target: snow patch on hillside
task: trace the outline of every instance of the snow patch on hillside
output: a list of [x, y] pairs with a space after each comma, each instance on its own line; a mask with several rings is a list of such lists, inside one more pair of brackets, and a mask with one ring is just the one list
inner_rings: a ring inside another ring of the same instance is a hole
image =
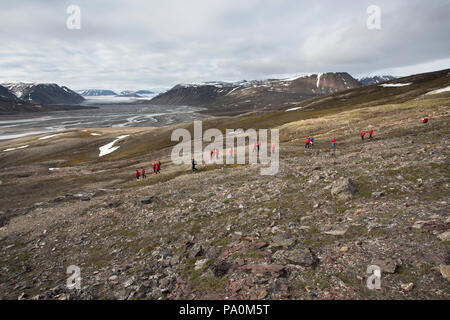
[[322, 73], [319, 73], [317, 76], [317, 80], [316, 87], [319, 88], [321, 76], [322, 76]]
[[56, 136], [60, 135], [62, 134], [52, 134], [54, 135], [45, 136], [38, 139], [40, 140], [44, 140], [49, 139]]
[[379, 86], [384, 87], [401, 87], [410, 85], [413, 83], [395, 83], [393, 84], [382, 84]]
[[284, 81], [294, 81], [298, 79], [303, 78], [309, 77], [312, 75], [310, 74], [301, 74], [303, 75], [299, 75], [284, 79], [281, 80]]
[[29, 147], [29, 145], [24, 145], [26, 146], [22, 146], [14, 148], [9, 148], [2, 151], [6, 152], [11, 151], [19, 149], [23, 149]]
[[113, 152], [120, 148], [120, 146], [117, 146], [113, 147], [116, 142], [129, 136], [130, 135], [122, 135], [117, 138], [112, 142], [99, 148], [100, 151], [99, 156], [100, 157], [104, 156]]
[[435, 94], [437, 94], [450, 91], [450, 86], [446, 86], [448, 87], [443, 88], [428, 92], [429, 93], [425, 93], [428, 95]]

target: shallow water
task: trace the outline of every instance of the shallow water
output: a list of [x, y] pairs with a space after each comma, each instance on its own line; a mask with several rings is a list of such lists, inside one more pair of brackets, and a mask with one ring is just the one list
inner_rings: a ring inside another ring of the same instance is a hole
[[198, 112], [202, 108], [197, 108], [185, 106], [148, 106], [128, 104], [116, 104], [112, 105], [94, 105], [100, 109], [91, 109], [68, 111], [50, 112], [42, 113], [37, 116], [24, 119], [0, 118], [0, 140], [12, 139], [29, 135], [56, 132], [62, 130], [76, 128], [93, 128], [116, 127], [150, 127], [161, 126], [189, 121], [202, 117]]

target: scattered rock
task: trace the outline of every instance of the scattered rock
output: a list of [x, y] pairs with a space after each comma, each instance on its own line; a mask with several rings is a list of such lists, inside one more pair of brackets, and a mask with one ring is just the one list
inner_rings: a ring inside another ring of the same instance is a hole
[[258, 295], [258, 300], [262, 300], [263, 299], [267, 296], [267, 292], [266, 290], [262, 290]]
[[337, 230], [325, 231], [324, 233], [329, 235], [340, 236], [344, 235], [347, 231], [347, 229], [343, 229], [345, 230]]
[[450, 281], [450, 265], [447, 265], [441, 264], [439, 267], [441, 274], [444, 278]]
[[331, 186], [331, 195], [338, 198], [339, 199], [344, 200], [348, 200], [352, 198], [356, 190], [356, 188], [351, 178], [341, 178], [340, 179], [334, 182]]
[[189, 256], [190, 258], [199, 257], [204, 255], [204, 251], [203, 246], [197, 243], [190, 249]]
[[373, 198], [380, 198], [384, 196], [385, 195], [384, 192], [373, 192], [372, 195]]
[[437, 234], [437, 238], [438, 238], [443, 241], [449, 241], [450, 239], [450, 231], [447, 231], [442, 233], [438, 235]]
[[140, 198], [140, 203], [143, 204], [151, 204], [153, 201], [154, 197], [152, 196], [146, 196], [148, 197], [144, 197]]
[[287, 253], [285, 257], [288, 262], [290, 263], [299, 265], [315, 267], [319, 262], [319, 261], [311, 250], [310, 248], [302, 248], [300, 249], [296, 249]]
[[57, 203], [65, 200], [66, 198], [66, 196], [58, 196], [58, 197], [52, 200], [51, 202]]
[[108, 202], [106, 206], [108, 208], [116, 208], [120, 206], [122, 204], [120, 200], [113, 200], [115, 201]]
[[284, 247], [288, 247], [292, 246], [295, 242], [295, 240], [294, 238], [290, 238], [276, 237], [273, 242], [269, 245], [269, 249], [274, 248]]
[[126, 288], [130, 287], [135, 281], [135, 279], [136, 278], [132, 277], [130, 278], [123, 283], [123, 286]]
[[116, 275], [114, 275], [108, 278], [108, 280], [112, 282], [117, 281], [118, 280], [118, 276]]
[[416, 221], [412, 227], [412, 228], [420, 230], [423, 228], [426, 222], [427, 221]]
[[195, 262], [195, 266], [194, 268], [195, 270], [199, 270], [202, 269], [205, 264], [208, 260], [209, 259], [201, 259], [203, 260], [199, 260]]
[[380, 267], [382, 272], [384, 273], [388, 273], [392, 274], [396, 272], [398, 266], [397, 262], [391, 259], [383, 259], [385, 260], [379, 259], [375, 259], [377, 260], [373, 260], [372, 265], [375, 265]]
[[407, 292], [411, 291], [414, 287], [414, 283], [410, 282], [412, 283], [406, 284], [401, 284], [402, 291], [403, 290]]
[[225, 275], [232, 266], [231, 263], [229, 263], [225, 261], [222, 261], [217, 264], [214, 265], [213, 268], [214, 275], [217, 277], [221, 277]]

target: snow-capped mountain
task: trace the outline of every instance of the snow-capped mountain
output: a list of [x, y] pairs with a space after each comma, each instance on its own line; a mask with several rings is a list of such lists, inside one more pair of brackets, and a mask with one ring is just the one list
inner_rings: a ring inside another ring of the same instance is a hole
[[357, 80], [364, 86], [381, 83], [396, 79], [396, 77], [388, 75], [384, 75], [380, 76], [372, 76], [364, 77]]
[[81, 95], [85, 97], [100, 96], [113, 96], [117, 95], [117, 93], [111, 90], [103, 89], [88, 89], [86, 90], [78, 90], [77, 92]]
[[267, 107], [274, 108], [281, 107], [310, 98], [362, 86], [361, 84], [347, 73], [325, 73], [323, 74], [313, 74], [301, 75], [285, 79], [274, 79], [247, 81], [231, 82], [209, 82], [186, 84], [179, 84], [166, 92], [159, 95], [150, 101], [156, 104], [179, 105], [203, 106], [234, 109], [235, 108], [244, 109], [263, 108]]
[[5, 87], [18, 98], [26, 102], [48, 105], [57, 104], [80, 104], [84, 99], [81, 95], [64, 86], [60, 86], [53, 83], [44, 83], [40, 84], [24, 82], [9, 82], [1, 84]]
[[9, 89], [5, 87], [0, 85], [0, 101], [3, 102], [22, 102], [22, 100], [16, 97]]

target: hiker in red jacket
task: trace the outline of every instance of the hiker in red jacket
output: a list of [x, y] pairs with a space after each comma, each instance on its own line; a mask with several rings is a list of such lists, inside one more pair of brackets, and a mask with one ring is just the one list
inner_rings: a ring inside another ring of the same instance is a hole
[[211, 148], [210, 155], [212, 161], [214, 153], [214, 152]]
[[258, 140], [257, 147], [258, 153], [260, 150], [261, 142], [259, 141]]
[[153, 164], [152, 168], [155, 174], [157, 173], [156, 166], [156, 164]]
[[136, 170], [136, 180], [139, 180], [140, 176], [139, 170]]
[[336, 144], [336, 140], [333, 136], [332, 142], [331, 140], [332, 144], [332, 148], [335, 148]]
[[361, 133], [361, 137], [362, 141], [364, 141], [364, 137], [366, 133], [367, 132], [363, 131]]
[[306, 144], [305, 143], [305, 148], [310, 148], [311, 141], [309, 137], [307, 137]]
[[147, 177], [145, 173], [145, 169], [143, 168], [141, 168], [141, 172], [142, 176], [143, 179]]
[[422, 121], [424, 125], [425, 124], [428, 123], [428, 118], [426, 117], [424, 117]]
[[369, 139], [370, 139], [374, 138], [372, 137], [374, 130], [371, 130], [369, 133]]
[[159, 160], [158, 163], [157, 162], [156, 167], [157, 173], [160, 173], [161, 163]]

